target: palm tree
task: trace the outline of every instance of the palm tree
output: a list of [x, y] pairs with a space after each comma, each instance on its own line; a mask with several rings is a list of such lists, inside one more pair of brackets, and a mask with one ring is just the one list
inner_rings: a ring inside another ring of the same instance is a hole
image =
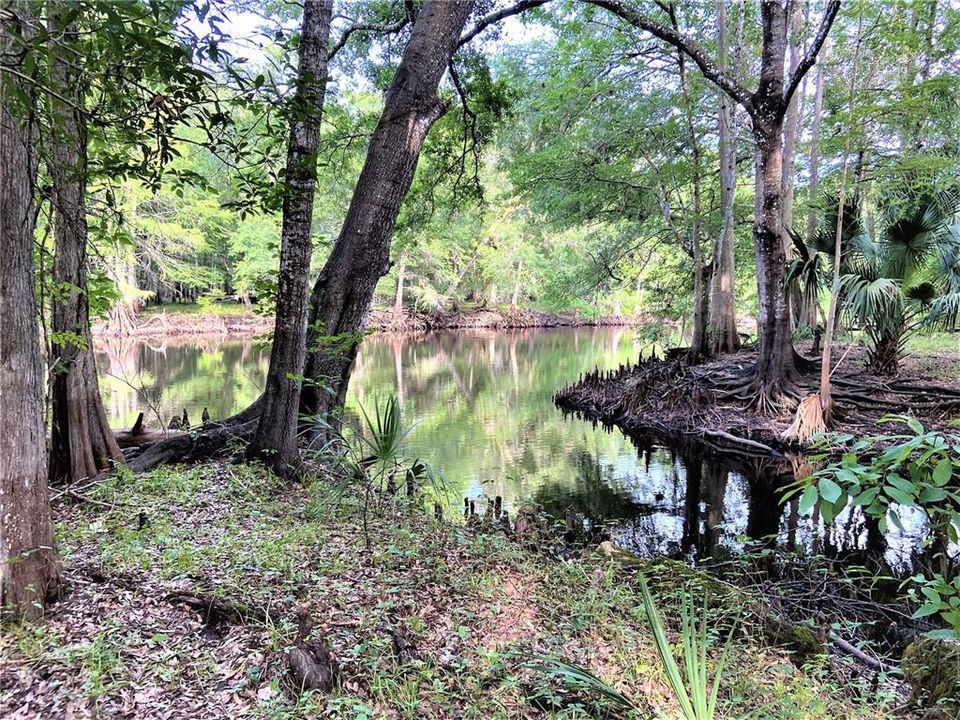
[[872, 239], [863, 232], [849, 257], [844, 258], [841, 279], [842, 305], [848, 324], [861, 327], [869, 339], [868, 366], [878, 374], [896, 375], [907, 338], [923, 326], [932, 323], [953, 324], [960, 309], [960, 227], [954, 224], [960, 202], [955, 194], [939, 193], [935, 195], [917, 196], [888, 205], [879, 239]]
[[[828, 195], [822, 200], [823, 216], [817, 230], [806, 243], [796, 232], [789, 231], [797, 256], [787, 264], [787, 281], [797, 327], [812, 329], [817, 325], [817, 316], [823, 314], [820, 299], [824, 288], [829, 287], [832, 261], [835, 250], [835, 237], [839, 200], [836, 195]], [[844, 206], [841, 242], [844, 261], [848, 258], [851, 252], [856, 252], [864, 237], [863, 225], [858, 199], [850, 198], [845, 201]]]

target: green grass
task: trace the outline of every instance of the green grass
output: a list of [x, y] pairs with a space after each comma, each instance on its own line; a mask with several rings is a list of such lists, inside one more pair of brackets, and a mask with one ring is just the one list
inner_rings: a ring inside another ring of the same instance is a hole
[[929, 332], [913, 335], [906, 343], [907, 352], [916, 355], [931, 353], [949, 353], [955, 355], [960, 361], [960, 332]]
[[[558, 561], [523, 549], [504, 535], [476, 533], [457, 523], [435, 524], [427, 514], [402, 507], [370, 522], [370, 550], [365, 549], [358, 507], [348, 498], [339, 500], [325, 477], [306, 487], [285, 487], [256, 465], [209, 465], [162, 470], [134, 478], [119, 475], [85, 492], [98, 503], [58, 508], [58, 536], [68, 575], [78, 578], [70, 595], [37, 626], [17, 628], [0, 639], [0, 656], [26, 672], [25, 684], [40, 667], [55, 675], [62, 693], [74, 692], [91, 709], [109, 716], [135, 688], [159, 708], [192, 696], [214, 704], [220, 691], [247, 704], [254, 717], [289, 719], [314, 717], [349, 718], [635, 718], [675, 716], [678, 711], [659, 660], [637, 574], [592, 553], [577, 561]], [[825, 660], [799, 670], [782, 651], [767, 646], [748, 619], [732, 644], [719, 700], [721, 713], [771, 718], [884, 718], [884, 702], [864, 687], [832, 679]], [[341, 666], [341, 686], [331, 695], [290, 696], [283, 684], [284, 653], [295, 640], [294, 609], [306, 603]], [[269, 611], [269, 620], [221, 629], [222, 638], [201, 635], [198, 615], [155, 600], [183, 586]], [[558, 657], [586, 668], [641, 708], [631, 712], [530, 667], [531, 658]], [[665, 636], [676, 643], [683, 589], [692, 581], [667, 563], [644, 565], [666, 622]], [[740, 613], [740, 608], [710, 607], [710, 621], [718, 630]], [[409, 654], [397, 656], [392, 632], [407, 638]], [[90, 582], [84, 573], [95, 567], [109, 580]], [[721, 642], [705, 660], [715, 670]]]

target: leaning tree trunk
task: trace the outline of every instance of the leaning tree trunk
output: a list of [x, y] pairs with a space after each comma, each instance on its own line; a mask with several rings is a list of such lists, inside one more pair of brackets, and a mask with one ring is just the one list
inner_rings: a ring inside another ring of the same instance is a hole
[[[708, 335], [712, 353], [736, 352], [739, 348], [739, 338], [737, 333], [735, 305], [735, 227], [734, 202], [736, 179], [736, 141], [737, 137], [736, 104], [726, 93], [721, 91], [718, 115], [718, 146], [720, 165], [721, 232], [714, 250], [714, 264], [709, 311], [709, 324]], [[726, 21], [725, 0], [719, 0], [717, 18], [718, 56], [722, 67], [727, 70]], [[744, 9], [741, 4], [739, 11], [736, 55], [739, 55], [742, 42], [743, 17]]]
[[311, 302], [309, 352], [306, 375], [310, 382], [303, 392], [304, 410], [325, 415], [343, 404], [350, 371], [377, 282], [388, 271], [390, 243], [399, 210], [411, 184], [422, 146], [433, 123], [445, 112], [448, 104], [437, 96], [438, 86], [457, 46], [460, 34], [473, 7], [472, 0], [433, 0], [422, 5], [387, 97], [383, 112], [370, 142], [367, 155], [342, 230], [314, 287]]
[[124, 459], [108, 423], [99, 388], [90, 328], [87, 289], [87, 225], [85, 201], [87, 169], [87, 137], [83, 106], [85, 91], [77, 61], [78, 47], [75, 23], [65, 24], [69, 6], [58, 1], [49, 3], [50, 61], [49, 81], [53, 91], [48, 98], [52, 137], [47, 164], [52, 179], [55, 251], [52, 279], [58, 290], [52, 294], [51, 395], [52, 412], [49, 478], [54, 483], [75, 481], [94, 476]]
[[259, 423], [249, 448], [249, 453], [263, 456], [282, 475], [297, 464], [297, 426], [306, 350], [309, 272], [312, 252], [311, 231], [316, 179], [317, 154], [327, 74], [328, 46], [332, 13], [332, 0], [307, 0], [303, 15], [297, 86], [289, 111], [290, 123], [282, 215], [281, 244], [275, 324], [271, 355]]
[[[33, 197], [37, 168], [34, 152], [34, 101], [32, 84], [10, 73], [0, 72], [0, 420], [4, 424], [0, 439], [0, 607], [23, 619], [40, 616], [45, 601], [57, 592], [60, 584], [60, 563], [55, 547], [47, 485], [47, 457], [41, 398], [41, 363], [37, 312], [33, 284], [33, 251], [35, 211]], [[33, 50], [23, 44], [34, 33], [38, 21], [32, 1], [0, 3], [0, 54], [19, 63], [18, 72], [25, 68], [23, 58]]]

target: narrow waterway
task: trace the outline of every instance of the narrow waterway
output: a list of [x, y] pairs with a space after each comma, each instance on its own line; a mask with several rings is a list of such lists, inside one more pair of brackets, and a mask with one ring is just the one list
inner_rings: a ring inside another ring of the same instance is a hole
[[[587, 369], [615, 367], [645, 350], [630, 328], [580, 328], [505, 332], [442, 333], [420, 338], [378, 334], [365, 340], [354, 371], [348, 402], [348, 419], [358, 423], [360, 406], [369, 410], [393, 394], [400, 399], [405, 419], [415, 424], [409, 438], [412, 452], [444, 473], [453, 505], [468, 496], [483, 508], [486, 498], [501, 496], [509, 510], [534, 501], [560, 522], [571, 522], [579, 534], [596, 538], [605, 527], [623, 544], [644, 555], [721, 559], [751, 543], [794, 547], [858, 559], [868, 550], [882, 555], [893, 568], [909, 569], [923, 527], [905, 514], [905, 531], [882, 537], [868, 528], [859, 515], [843, 515], [829, 532], [798, 516], [796, 503], [782, 503], [780, 494], [803, 459], [721, 458], [696, 443], [633, 438], [561, 414], [552, 403], [553, 393]], [[270, 352], [251, 338], [168, 338], [105, 339], [97, 343], [101, 385], [112, 426], [129, 428], [140, 411], [147, 412], [147, 424], [155, 426], [186, 410], [195, 423], [205, 407], [214, 419], [225, 417], [251, 403], [260, 393]]]

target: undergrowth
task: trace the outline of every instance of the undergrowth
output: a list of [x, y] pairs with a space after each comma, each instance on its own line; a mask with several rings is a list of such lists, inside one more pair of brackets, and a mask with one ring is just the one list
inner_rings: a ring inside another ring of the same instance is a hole
[[[182, 717], [196, 702], [197, 717], [338, 718], [649, 718], [678, 716], [647, 620], [638, 578], [599, 556], [560, 561], [523, 547], [500, 532], [485, 533], [396, 502], [369, 523], [369, 547], [365, 547], [358, 505], [321, 476], [304, 486], [285, 487], [257, 465], [209, 464], [110, 479], [85, 492], [91, 501], [57, 506], [58, 536], [71, 591], [39, 625], [11, 628], [0, 643], [1, 716], [18, 708], [51, 717], [70, 702], [76, 717], [108, 716], [126, 709], [139, 717], [161, 717], [175, 707]], [[797, 667], [783, 651], [768, 646], [747, 620], [732, 640], [718, 703], [721, 717], [790, 718], [879, 718], [893, 701], [862, 685], [833, 682], [825, 658]], [[332, 695], [308, 694], [295, 698], [284, 685], [284, 653], [295, 641], [294, 609], [306, 605], [340, 665], [340, 683]], [[213, 626], [195, 611], [166, 602], [166, 594], [187, 591], [262, 610], [262, 617], [239, 624]], [[532, 658], [557, 657], [587, 669], [632, 702], [632, 711], [533, 668]], [[671, 641], [676, 642], [685, 581], [671, 574], [669, 564], [645, 567]], [[709, 621], [719, 632], [741, 614], [740, 608], [711, 607]], [[719, 659], [719, 644], [707, 661], [712, 668]]]

